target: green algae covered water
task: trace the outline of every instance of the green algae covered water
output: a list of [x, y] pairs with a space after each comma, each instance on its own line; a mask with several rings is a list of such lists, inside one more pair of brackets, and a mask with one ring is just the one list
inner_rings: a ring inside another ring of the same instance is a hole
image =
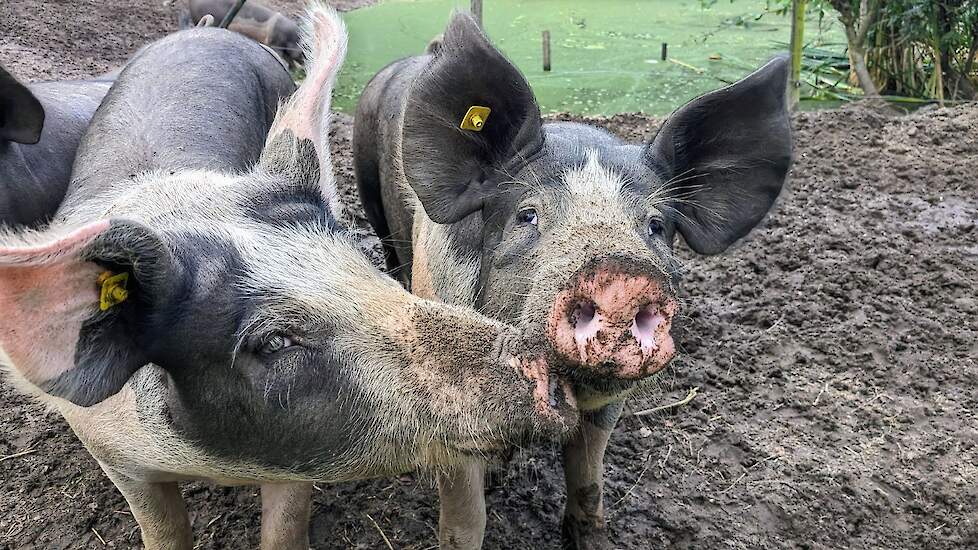
[[[664, 115], [696, 96], [741, 78], [776, 54], [786, 51], [790, 27], [789, 18], [770, 14], [756, 21], [749, 15], [763, 12], [765, 0], [720, 0], [705, 10], [699, 0], [484, 0], [484, 27], [491, 38], [528, 77], [544, 113], [562, 111], [583, 114], [612, 114], [624, 111]], [[347, 13], [344, 17], [350, 33], [349, 53], [336, 90], [334, 105], [340, 111], [352, 113], [362, 88], [377, 71], [395, 59], [423, 52], [429, 41], [443, 30], [453, 9], [467, 9], [469, 2], [456, 0], [388, 0], [377, 5]], [[552, 71], [543, 72], [541, 34], [545, 29], [551, 33]], [[822, 23], [822, 37], [841, 43], [839, 26]], [[817, 22], [809, 22], [806, 39], [819, 35]], [[667, 43], [669, 61], [661, 61], [661, 43]]]

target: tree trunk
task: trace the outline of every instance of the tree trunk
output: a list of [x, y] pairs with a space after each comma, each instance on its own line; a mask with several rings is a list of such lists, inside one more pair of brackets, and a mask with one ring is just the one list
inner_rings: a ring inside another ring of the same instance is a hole
[[843, 25], [847, 39], [850, 58], [852, 62], [852, 69], [855, 73], [859, 84], [867, 98], [879, 98], [879, 91], [871, 76], [866, 63], [866, 41], [870, 29], [875, 23], [881, 9], [882, 4], [877, 0], [863, 0], [859, 2], [859, 8], [857, 13], [853, 13], [851, 0], [829, 0], [830, 4], [840, 13], [839, 18]]
[[849, 45], [850, 55], [854, 65], [853, 69], [857, 77], [859, 84], [867, 98], [879, 98], [879, 91], [868, 70], [865, 59], [865, 50], [862, 46], [857, 47], [851, 44]]

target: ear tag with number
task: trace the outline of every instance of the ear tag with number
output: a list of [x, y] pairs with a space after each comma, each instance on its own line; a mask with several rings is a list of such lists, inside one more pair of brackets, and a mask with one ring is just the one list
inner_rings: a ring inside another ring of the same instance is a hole
[[114, 274], [110, 271], [105, 271], [98, 278], [97, 283], [100, 287], [100, 310], [105, 311], [127, 300], [129, 293], [127, 288], [129, 273], [125, 272], [118, 274]]
[[464, 130], [476, 131], [477, 132], [482, 130], [491, 111], [490, 108], [482, 106], [471, 106], [464, 116], [460, 124], [460, 128]]

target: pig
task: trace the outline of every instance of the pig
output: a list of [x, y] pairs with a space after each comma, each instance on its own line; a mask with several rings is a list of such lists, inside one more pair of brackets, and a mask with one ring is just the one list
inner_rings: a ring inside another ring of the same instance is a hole
[[[366, 86], [356, 111], [353, 141], [357, 185], [366, 216], [383, 242], [388, 268], [420, 297], [471, 307], [499, 320], [525, 327], [528, 335], [551, 340], [556, 354], [550, 363], [572, 380], [581, 415], [580, 428], [563, 448], [567, 499], [561, 529], [566, 548], [609, 548], [602, 501], [604, 452], [626, 397], [650, 382], [676, 355], [673, 321], [680, 315], [678, 292], [682, 268], [672, 249], [677, 233], [697, 254], [719, 254], [750, 232], [765, 216], [781, 192], [791, 160], [791, 138], [785, 100], [787, 61], [778, 57], [735, 84], [700, 97], [674, 112], [648, 143], [628, 144], [600, 128], [578, 123], [543, 122], [533, 93], [522, 73], [495, 48], [468, 14], [455, 14], [434, 53], [401, 59], [381, 70]], [[484, 462], [474, 461], [440, 476], [441, 518], [439, 537], [442, 548], [479, 548], [485, 531]]]
[[[300, 46], [300, 37], [299, 26], [290, 18], [257, 2], [249, 1], [244, 4], [229, 26], [230, 30], [240, 33], [271, 48], [292, 66], [297, 66], [303, 63], [303, 50]], [[219, 24], [235, 4], [235, 0], [190, 0], [184, 26], [198, 25], [205, 16], [211, 15], [215, 24]]]
[[262, 549], [308, 549], [311, 483], [383, 476], [425, 467], [451, 467], [474, 455], [500, 453], [515, 442], [567, 437], [579, 417], [569, 384], [549, 368], [550, 351], [517, 329], [464, 308], [419, 299], [383, 273], [365, 256], [362, 244], [340, 222], [328, 143], [329, 97], [347, 45], [342, 19], [325, 4], [313, 3], [308, 12], [310, 71], [299, 90], [272, 54], [238, 34], [215, 28], [192, 28], [160, 39], [127, 65], [97, 111], [81, 143], [66, 197], [49, 229], [0, 235], [0, 362], [17, 385], [60, 413], [128, 502], [148, 549], [191, 549], [194, 537], [177, 483], [196, 478], [226, 484], [262, 485]]
[[81, 137], [94, 113], [114, 80], [111, 76], [88, 80], [37, 83], [26, 85], [19, 82], [0, 65], [0, 226], [18, 227], [37, 227], [48, 222], [61, 203], [68, 185], [72, 163]]

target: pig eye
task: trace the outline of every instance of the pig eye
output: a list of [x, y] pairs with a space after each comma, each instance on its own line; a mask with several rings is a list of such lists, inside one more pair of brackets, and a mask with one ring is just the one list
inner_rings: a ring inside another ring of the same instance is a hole
[[523, 224], [527, 224], [535, 226], [539, 225], [538, 224], [538, 216], [537, 211], [533, 208], [527, 208], [518, 212], [517, 217], [518, 223]]
[[264, 355], [270, 355], [279, 352], [295, 345], [294, 341], [287, 336], [281, 334], [277, 334], [272, 336], [263, 343], [260, 349], [260, 353]]
[[651, 218], [648, 224], [648, 232], [649, 236], [657, 236], [662, 234], [664, 230], [664, 226], [662, 220]]

